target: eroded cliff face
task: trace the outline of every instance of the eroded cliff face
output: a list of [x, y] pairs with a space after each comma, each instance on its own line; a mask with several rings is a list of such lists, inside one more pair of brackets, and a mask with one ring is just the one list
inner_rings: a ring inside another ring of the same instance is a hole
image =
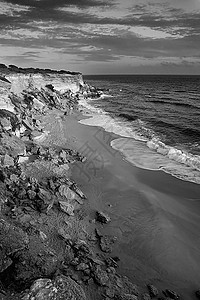
[[14, 107], [11, 102], [9, 96], [11, 88], [11, 84], [10, 82], [6, 81], [2, 78], [0, 78], [0, 107], [1, 109], [5, 109], [10, 111], [14, 111]]
[[7, 79], [11, 82], [11, 86], [10, 91], [11, 92], [18, 95], [22, 93], [22, 91], [30, 87], [35, 87], [39, 89], [43, 88], [44, 86], [48, 84], [52, 84], [56, 90], [61, 91], [59, 92], [63, 93], [69, 90], [70, 90], [75, 93], [79, 91], [80, 87], [80, 85], [83, 85], [83, 79], [81, 74], [72, 75], [66, 74], [23, 74], [17, 73], [15, 74], [11, 74], [6, 76], [6, 80]]
[[0, 76], [0, 109], [5, 109], [10, 111], [14, 111], [14, 107], [11, 102], [9, 96], [12, 93], [19, 96], [23, 91], [32, 88], [37, 88], [39, 91], [47, 85], [50, 84], [54, 86], [55, 90], [59, 91], [61, 94], [67, 91], [71, 90], [71, 92], [75, 93], [79, 91], [80, 87], [84, 85], [83, 79], [81, 74], [77, 74], [73, 75], [69, 74], [47, 74], [49, 73], [43, 74], [38, 73], [36, 74], [32, 74], [13, 73], [7, 74], [4, 78]]

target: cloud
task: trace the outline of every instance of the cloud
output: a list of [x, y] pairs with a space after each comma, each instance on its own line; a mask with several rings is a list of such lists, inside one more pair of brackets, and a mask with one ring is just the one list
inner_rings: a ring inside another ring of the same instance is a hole
[[[184, 0], [181, 7], [181, 0], [175, 0], [170, 4], [161, 0], [152, 0], [150, 4], [145, 0], [67, 0], [3, 0], [0, 4], [0, 54], [3, 60], [7, 60], [9, 56], [13, 63], [19, 61], [26, 63], [47, 63], [47, 67], [53, 63], [58, 64], [61, 58], [67, 65], [67, 60], [82, 67], [84, 62], [91, 63], [106, 63], [113, 68], [113, 62], [121, 67], [120, 63], [129, 61], [135, 65], [136, 61], [143, 66], [144, 62], [150, 65], [151, 61], [157, 66], [156, 59], [161, 66], [169, 66], [175, 63], [187, 66], [192, 65], [187, 58], [199, 58], [200, 41], [199, 37], [200, 27], [200, 7], [197, 0], [191, 0], [191, 6]], [[9, 50], [15, 48], [16, 55], [2, 55], [7, 46]], [[191, 9], [193, 2], [195, 10]], [[178, 58], [174, 63], [173, 57]], [[163, 60], [157, 58], [163, 56]], [[180, 57], [186, 57], [185, 61]]]

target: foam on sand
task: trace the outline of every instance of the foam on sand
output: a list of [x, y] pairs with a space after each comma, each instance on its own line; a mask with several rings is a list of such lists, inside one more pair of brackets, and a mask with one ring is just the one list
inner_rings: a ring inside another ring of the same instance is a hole
[[88, 109], [90, 118], [78, 121], [82, 124], [93, 126], [99, 126], [103, 128], [107, 131], [118, 135], [122, 137], [111, 142], [111, 146], [116, 150], [121, 151], [126, 159], [137, 167], [152, 170], [162, 170], [180, 179], [200, 184], [200, 157], [167, 145], [160, 140], [150, 129], [146, 128], [144, 123], [139, 119], [131, 121], [124, 121], [123, 118], [113, 118], [107, 113], [100, 108], [93, 107], [88, 100], [82, 99], [79, 104]]
[[147, 147], [146, 143], [134, 140], [135, 139], [120, 138], [112, 141], [111, 146], [116, 150], [120, 151], [124, 155], [125, 159], [134, 165], [140, 168], [151, 170], [161, 170], [174, 176], [180, 179], [200, 184], [200, 172], [192, 166], [184, 164], [175, 160], [180, 156], [176, 154], [178, 150], [174, 149], [176, 148], [169, 147], [168, 153], [159, 153], [154, 151], [154, 150]]

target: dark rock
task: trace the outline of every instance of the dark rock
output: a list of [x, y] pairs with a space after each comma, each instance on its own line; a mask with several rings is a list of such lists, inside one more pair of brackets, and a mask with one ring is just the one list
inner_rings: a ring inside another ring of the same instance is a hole
[[79, 263], [79, 259], [77, 258], [73, 258], [75, 259], [71, 260], [70, 264], [73, 266], [77, 266]]
[[106, 288], [105, 293], [105, 295], [109, 297], [110, 298], [114, 298], [115, 296], [115, 290], [111, 288]]
[[0, 272], [2, 272], [6, 269], [12, 264], [12, 260], [9, 256], [25, 248], [27, 245], [29, 241], [27, 234], [21, 229], [14, 226], [2, 219], [0, 219], [0, 246], [1, 244], [0, 251]]
[[196, 291], [195, 294], [198, 299], [200, 299], [200, 289]]
[[29, 190], [28, 189], [27, 194], [30, 200], [31, 198], [31, 200], [35, 199], [36, 195], [37, 195], [35, 191], [31, 190]]
[[112, 267], [117, 268], [118, 266], [117, 262], [112, 258], [110, 257], [105, 260], [106, 264], [108, 267]]
[[34, 129], [34, 127], [27, 121], [29, 120], [22, 120], [22, 124], [29, 130], [33, 131]]
[[142, 296], [142, 299], [145, 300], [150, 300], [151, 298], [149, 294], [148, 293], [144, 293]]
[[139, 298], [137, 296], [130, 294], [123, 294], [122, 297], [119, 298], [122, 300], [136, 300]]
[[83, 199], [86, 199], [86, 197], [80, 189], [80, 188], [77, 187], [76, 184], [72, 184], [72, 186], [70, 188], [79, 196]]
[[37, 300], [41, 299], [46, 300], [67, 300], [65, 299], [72, 300], [86, 300], [85, 292], [84, 291], [81, 286], [77, 284], [74, 280], [69, 277], [62, 276], [58, 276], [55, 280], [45, 279], [39, 279], [35, 281], [31, 287], [29, 292], [25, 294], [22, 298], [22, 300]]
[[77, 265], [76, 270], [81, 271], [86, 271], [84, 270], [89, 269], [89, 265], [85, 263], [79, 263], [81, 264]]
[[100, 231], [99, 229], [95, 228], [95, 233], [97, 237], [98, 238], [104, 237], [103, 236], [103, 235]]
[[117, 238], [107, 235], [106, 235], [100, 238], [100, 249], [104, 252], [108, 253], [112, 252], [112, 247], [116, 239]]
[[54, 197], [52, 197], [51, 193], [45, 190], [46, 189], [39, 188], [39, 191], [37, 192], [37, 196], [40, 198], [36, 200], [36, 205], [40, 212], [48, 212], [52, 207], [54, 203]]
[[179, 299], [180, 297], [180, 295], [179, 295], [174, 291], [167, 289], [165, 291], [165, 295], [172, 299]]
[[13, 263], [12, 259], [6, 256], [5, 253], [4, 254], [1, 250], [0, 252], [0, 273], [1, 273], [5, 270]]
[[100, 266], [97, 266], [94, 271], [94, 278], [97, 284], [101, 286], [103, 286], [107, 284], [109, 280], [109, 278], [106, 271], [102, 270]]
[[109, 216], [102, 212], [97, 211], [96, 214], [96, 220], [101, 223], [105, 223], [105, 224], [110, 222], [111, 220], [111, 218]]
[[159, 293], [158, 290], [154, 285], [148, 284], [147, 287], [149, 291], [149, 293], [151, 297], [151, 298], [156, 297], [157, 297]]

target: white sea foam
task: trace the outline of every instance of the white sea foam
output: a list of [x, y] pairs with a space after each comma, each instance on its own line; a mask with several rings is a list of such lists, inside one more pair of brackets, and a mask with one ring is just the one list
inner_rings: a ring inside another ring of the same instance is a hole
[[146, 147], [146, 143], [134, 140], [135, 139], [119, 138], [111, 141], [111, 146], [116, 150], [120, 151], [124, 155], [125, 159], [134, 165], [140, 168], [151, 170], [161, 170], [174, 176], [180, 179], [200, 184], [200, 172], [192, 166], [188, 164], [188, 165], [183, 164], [182, 161], [175, 160], [180, 157], [180, 151], [172, 148], [168, 151], [169, 155], [166, 155], [166, 152], [155, 152], [154, 149]]
[[111, 142], [111, 146], [115, 149], [123, 153], [125, 159], [138, 167], [151, 170], [161, 170], [183, 180], [194, 182], [200, 184], [200, 157], [169, 146], [160, 141], [159, 138], [155, 137], [149, 129], [145, 128], [145, 124], [141, 120], [137, 120], [130, 122], [123, 121], [121, 118], [113, 118], [101, 109], [93, 106], [86, 100], [81, 100], [80, 104], [90, 110], [90, 118], [79, 121], [82, 124], [93, 126], [99, 126], [104, 128], [107, 132], [111, 132], [122, 137], [114, 140]]

